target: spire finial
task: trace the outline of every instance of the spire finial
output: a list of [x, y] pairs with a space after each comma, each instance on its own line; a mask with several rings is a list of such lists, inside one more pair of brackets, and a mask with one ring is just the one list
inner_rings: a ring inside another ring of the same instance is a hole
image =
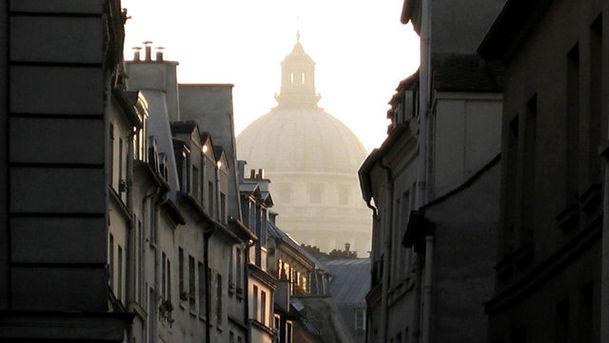
[[297, 32], [296, 34], [297, 42], [301, 41], [300, 40], [300, 18], [298, 15], [297, 20]]

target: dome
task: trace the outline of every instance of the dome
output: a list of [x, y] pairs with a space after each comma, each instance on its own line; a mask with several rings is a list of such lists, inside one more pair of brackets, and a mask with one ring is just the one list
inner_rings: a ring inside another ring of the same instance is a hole
[[343, 248], [346, 242], [362, 256], [370, 249], [371, 223], [369, 211], [362, 200], [357, 172], [367, 153], [359, 139], [340, 121], [326, 112], [317, 105], [320, 97], [315, 91], [314, 74], [315, 62], [304, 50], [298, 41], [292, 51], [281, 63], [282, 73], [280, 94], [275, 96], [278, 103], [272, 110], [249, 125], [237, 138], [238, 159], [246, 161], [249, 169], [264, 169], [271, 182], [270, 187], [275, 204], [272, 210], [278, 213], [277, 225], [301, 243], [317, 246], [323, 251]]
[[238, 137], [238, 152], [248, 163], [251, 167], [262, 168], [276, 172], [281, 171], [305, 171], [351, 173], [355, 173], [367, 155], [366, 150], [358, 139], [343, 123], [319, 108], [298, 108], [290, 107], [286, 108], [280, 106], [258, 119], [246, 128]]

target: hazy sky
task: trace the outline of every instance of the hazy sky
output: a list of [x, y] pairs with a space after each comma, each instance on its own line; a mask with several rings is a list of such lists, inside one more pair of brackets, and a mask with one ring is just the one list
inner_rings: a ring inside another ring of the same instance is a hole
[[148, 39], [156, 45], [165, 47], [165, 58], [179, 62], [178, 77], [180, 83], [234, 83], [234, 107], [236, 131], [238, 133], [254, 120], [267, 112], [276, 105], [274, 95], [280, 89], [280, 62], [291, 50], [296, 40], [296, 30], [300, 30], [304, 49], [316, 62], [316, 91], [321, 94], [320, 106], [351, 128], [369, 150], [380, 145], [386, 136], [388, 102], [399, 82], [417, 69], [419, 60], [419, 48], [418, 37], [410, 25], [402, 25], [399, 19], [403, 0], [198, 0], [122, 0], [131, 17], [126, 26], [125, 58], [132, 59], [132, 47]]

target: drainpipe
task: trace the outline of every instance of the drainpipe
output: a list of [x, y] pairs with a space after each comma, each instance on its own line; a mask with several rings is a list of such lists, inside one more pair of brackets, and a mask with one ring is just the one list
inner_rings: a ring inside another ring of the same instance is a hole
[[[421, 56], [421, 60], [419, 84], [419, 115], [420, 119], [419, 140], [419, 156], [417, 172], [417, 187], [415, 207], [420, 210], [425, 204], [426, 198], [426, 185], [428, 138], [428, 117], [430, 113], [431, 83], [431, 76], [432, 68], [431, 64], [432, 20], [432, 0], [421, 0], [422, 10], [421, 46], [420, 50]], [[422, 295], [419, 295], [419, 301], [422, 301], [422, 308], [418, 305], [417, 310], [422, 312], [422, 318], [419, 319], [419, 314], [417, 313], [415, 321], [422, 320], [421, 327], [418, 325], [414, 328], [417, 330], [421, 329], [421, 343], [430, 343], [431, 317], [431, 295], [433, 240], [431, 236], [425, 236], [426, 244], [423, 276]], [[419, 284], [422, 280], [418, 278]]]
[[431, 2], [430, 0], [421, 0], [422, 4], [422, 12], [421, 46], [420, 50], [421, 58], [419, 85], [419, 158], [417, 168], [417, 179], [416, 206], [417, 210], [424, 206], [426, 189], [426, 175], [428, 128], [429, 102], [430, 96], [431, 62]]
[[383, 159], [381, 157], [379, 166], [386, 171], [387, 179], [387, 183], [389, 184], [388, 205], [388, 212], [385, 216], [388, 220], [389, 233], [384, 236], [383, 244], [385, 253], [383, 255], [385, 260], [383, 262], [383, 275], [381, 301], [381, 307], [383, 310], [382, 321], [383, 325], [382, 338], [381, 342], [388, 342], [388, 314], [389, 310], [388, 299], [388, 294], [390, 278], [391, 264], [391, 231], [393, 227], [393, 218], [394, 178], [390, 167], [385, 164]]
[[151, 202], [156, 206], [151, 206], [151, 220], [155, 222], [150, 225], [154, 225], [155, 235], [154, 243], [155, 245], [155, 290], [156, 296], [154, 297], [155, 303], [153, 309], [153, 321], [154, 325], [153, 336], [153, 343], [159, 342], [158, 335], [159, 305], [159, 301], [161, 298], [161, 288], [163, 287], [161, 277], [161, 250], [159, 229], [157, 219], [157, 209], [169, 200], [167, 194], [163, 194], [157, 202]]
[[211, 299], [210, 292], [211, 283], [210, 283], [209, 262], [209, 241], [215, 230], [215, 227], [212, 227], [211, 230], [204, 231], [204, 266], [205, 288], [205, 314], [206, 318], [205, 343], [211, 343], [210, 334], [210, 329], [211, 317], [210, 309], [211, 305], [210, 303]]
[[[134, 201], [133, 196], [133, 144], [127, 144], [127, 155], [125, 187], [127, 207], [132, 219], [129, 222], [129, 230], [127, 242], [127, 248], [128, 254], [125, 256], [129, 256], [127, 275], [129, 280], [126, 284], [126, 295], [125, 304], [128, 312], [129, 310], [129, 305], [135, 301], [135, 289], [136, 267], [135, 263], [136, 259], [135, 248], [135, 233], [137, 224], [135, 219], [133, 205]], [[133, 341], [133, 330], [132, 325], [129, 325], [127, 331], [128, 342]], [[135, 130], [131, 130], [128, 142], [132, 142], [135, 134]]]
[[247, 329], [246, 342], [252, 342], [249, 320], [249, 289], [248, 268], [250, 261], [250, 257], [249, 250], [257, 243], [251, 239], [246, 245], [247, 249], [245, 253], [244, 252], [245, 258], [245, 264], [243, 269], [244, 271], [244, 295], [243, 293], [244, 298], [245, 308], [244, 312], [245, 316], [245, 322]]
[[[146, 332], [146, 335], [148, 335], [150, 331], [157, 332], [157, 328], [156, 324], [158, 316], [156, 309], [157, 309], [156, 302], [153, 298], [151, 300], [155, 306], [150, 306], [151, 309], [149, 315], [149, 321], [147, 324], [153, 327]], [[156, 186], [154, 191], [150, 194], [146, 194], [142, 200], [142, 209], [145, 216], [146, 210], [146, 204], [148, 201], [152, 201], [151, 198], [155, 198], [159, 196], [161, 191], [160, 187]], [[154, 211], [154, 207], [151, 202], [149, 218], [152, 218], [152, 214]], [[149, 290], [144, 288], [144, 292], [143, 296], [147, 297]], [[155, 253], [155, 274], [158, 267], [156, 263], [156, 250]], [[145, 273], [146, 268], [144, 268], [143, 280], [148, 276]], [[155, 284], [156, 282], [156, 273], [155, 275]], [[156, 342], [156, 340], [154, 339], [151, 341]], [[149, 225], [153, 225], [150, 222]], [[156, 333], [154, 336], [157, 337]]]

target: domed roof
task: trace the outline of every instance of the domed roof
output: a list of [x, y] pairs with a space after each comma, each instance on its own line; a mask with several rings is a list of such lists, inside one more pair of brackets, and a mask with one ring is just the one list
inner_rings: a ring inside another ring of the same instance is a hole
[[304, 50], [297, 34], [297, 44], [281, 63], [282, 69], [281, 92], [275, 97], [279, 105], [248, 126], [237, 138], [239, 158], [246, 160], [251, 167], [267, 169], [269, 173], [280, 172], [303, 172], [307, 171], [324, 172], [355, 173], [367, 155], [365, 148], [355, 135], [341, 122], [317, 106], [320, 96], [315, 93], [315, 83], [314, 78], [315, 62]]
[[239, 159], [245, 159], [252, 168], [264, 168], [270, 172], [303, 172], [307, 171], [324, 172], [355, 173], [367, 155], [365, 148], [355, 135], [340, 121], [316, 106], [303, 108], [278, 106], [248, 126], [237, 138]]

